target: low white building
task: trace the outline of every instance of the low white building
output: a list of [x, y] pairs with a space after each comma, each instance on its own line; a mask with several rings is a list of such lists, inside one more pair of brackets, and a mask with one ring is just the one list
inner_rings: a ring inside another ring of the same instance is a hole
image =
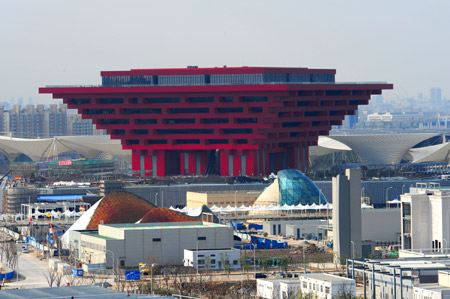
[[257, 279], [257, 296], [261, 298], [268, 299], [282, 299], [295, 298], [295, 295], [299, 292], [300, 288], [300, 284], [299, 279], [296, 278], [292, 279]]
[[233, 229], [228, 226], [200, 221], [196, 222], [117, 224], [99, 225], [97, 230], [69, 231], [70, 244], [74, 244], [74, 250], [82, 261], [87, 264], [94, 264], [105, 263], [110, 269], [114, 264], [123, 267], [137, 267], [139, 263], [150, 261], [162, 265], [183, 265], [184, 249], [198, 248], [202, 250], [207, 249], [221, 249], [233, 247]]
[[186, 249], [184, 251], [184, 266], [189, 267], [197, 268], [200, 270], [221, 270], [225, 269], [227, 262], [230, 267], [229, 269], [234, 270], [241, 270], [240, 259], [240, 250], [232, 248], [233, 249], [214, 249], [206, 250]]
[[302, 294], [312, 294], [318, 299], [330, 299], [334, 298], [339, 295], [348, 294], [352, 296], [356, 296], [356, 284], [355, 280], [333, 275], [324, 273], [312, 273], [310, 274], [304, 274], [300, 276], [300, 287]]
[[449, 247], [450, 235], [450, 227], [449, 223], [450, 215], [450, 191], [441, 189], [439, 184], [429, 184], [422, 183], [417, 185], [416, 188], [410, 188], [410, 193], [401, 195], [402, 214], [401, 217], [402, 249], [421, 250], [430, 249], [437, 252]]
[[438, 284], [425, 284], [413, 287], [413, 291], [414, 299], [446, 299], [450, 298], [450, 271], [438, 271]]
[[280, 282], [280, 288], [279, 286], [280, 295], [280, 299], [287, 299], [296, 298], [296, 296], [300, 291], [300, 287], [301, 289], [300, 283], [298, 279], [293, 279], [291, 280], [284, 280]]

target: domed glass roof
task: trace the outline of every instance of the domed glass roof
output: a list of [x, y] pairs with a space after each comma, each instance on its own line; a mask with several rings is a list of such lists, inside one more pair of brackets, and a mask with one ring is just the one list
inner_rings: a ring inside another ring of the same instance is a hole
[[277, 173], [279, 186], [280, 198], [280, 205], [297, 205], [300, 203], [304, 205], [310, 205], [314, 203], [318, 205], [327, 203], [327, 201], [323, 194], [322, 194], [312, 180], [311, 180], [297, 169], [288, 169], [286, 170], [282, 170]]

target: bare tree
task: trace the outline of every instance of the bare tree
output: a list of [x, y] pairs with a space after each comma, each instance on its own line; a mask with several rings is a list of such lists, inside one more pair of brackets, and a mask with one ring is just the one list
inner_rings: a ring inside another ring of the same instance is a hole
[[51, 269], [48, 269], [48, 271], [43, 273], [50, 287], [52, 287], [56, 279], [57, 274], [55, 270]]
[[60, 287], [62, 283], [63, 274], [58, 272], [56, 272], [55, 277], [55, 283], [57, 287]]

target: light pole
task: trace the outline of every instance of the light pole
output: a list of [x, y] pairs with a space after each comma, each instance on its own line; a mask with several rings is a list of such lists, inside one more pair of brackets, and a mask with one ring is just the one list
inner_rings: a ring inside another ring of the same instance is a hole
[[151, 266], [151, 294], [154, 294], [153, 289], [153, 266], [154, 268], [157, 264], [156, 263], [152, 263]]
[[355, 254], [354, 250], [355, 246], [353, 241], [351, 239], [350, 243], [351, 241], [352, 249], [352, 259], [354, 259]]
[[254, 254], [254, 262], [253, 260], [254, 268], [254, 277], [256, 280], [256, 243], [251, 243], [253, 244]]
[[[235, 208], [237, 208], [237, 192], [239, 191], [235, 190]], [[237, 211], [235, 211], [235, 216], [237, 216]]]
[[198, 276], [199, 272], [199, 265], [198, 256], [199, 244], [199, 240], [197, 240], [196, 255], [196, 273]]
[[394, 187], [389, 187], [387, 188], [386, 189], [386, 208], [388, 205], [388, 191]]
[[365, 193], [365, 187], [362, 187], [361, 190], [361, 197], [364, 197]]
[[402, 194], [404, 194], [404, 189], [405, 185], [403, 183], [402, 188]]

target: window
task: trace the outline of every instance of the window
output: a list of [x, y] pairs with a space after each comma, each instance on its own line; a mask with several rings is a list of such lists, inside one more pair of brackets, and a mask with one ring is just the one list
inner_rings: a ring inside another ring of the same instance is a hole
[[150, 139], [152, 140], [147, 140], [147, 143], [150, 144], [167, 144], [167, 140], [163, 139]]
[[210, 261], [212, 266], [213, 265], [217, 262], [216, 261], [215, 259], [211, 259]]
[[89, 115], [98, 114], [114, 114], [114, 109], [86, 109], [85, 112], [85, 114], [91, 114]]
[[325, 292], [326, 294], [330, 294], [330, 287], [326, 286], [325, 288]]
[[250, 112], [257, 113], [263, 112], [263, 108], [261, 107], [250, 107]]
[[237, 121], [239, 123], [257, 123], [257, 118], [238, 118]]
[[217, 108], [217, 111], [220, 113], [241, 113], [243, 112], [243, 108], [241, 107], [224, 107], [220, 108]]
[[268, 97], [266, 96], [249, 96], [245, 97], [246, 96], [242, 97], [242, 102], [266, 102], [268, 101]]
[[189, 103], [210, 103], [214, 102], [214, 97], [189, 97], [188, 100]]
[[163, 111], [162, 110], [161, 108], [130, 108], [126, 109], [122, 109], [125, 114], [159, 114]]
[[228, 123], [228, 119], [226, 118], [207, 118], [203, 119], [203, 122], [209, 124], [224, 123]]
[[158, 129], [157, 132], [159, 134], [212, 134], [214, 133], [214, 129]]
[[206, 240], [206, 236], [202, 236], [198, 237], [199, 242], [201, 240]]
[[72, 99], [69, 101], [73, 104], [89, 104], [91, 103], [91, 99], [87, 98], [83, 98], [79, 99]]
[[189, 113], [209, 113], [209, 108], [172, 108], [171, 107], [170, 112], [174, 114]]
[[158, 97], [154, 98], [146, 98], [144, 99], [144, 103], [180, 103], [180, 98], [176, 97], [166, 97], [168, 98], [162, 97]]
[[223, 133], [226, 134], [243, 134], [247, 133], [248, 134], [253, 132], [253, 130], [249, 128], [243, 128], [239, 129], [223, 129]]
[[100, 98], [99, 101], [100, 104], [120, 104], [124, 103], [124, 102], [123, 98]]
[[[134, 132], [136, 135], [144, 135], [148, 134], [148, 130], [144, 129], [135, 129]], [[124, 131], [123, 129], [122, 131]]]
[[153, 242], [161, 242], [161, 238], [153, 238]]
[[298, 127], [303, 123], [301, 122], [283, 122], [282, 125], [283, 128], [294, 127]]
[[157, 119], [137, 119], [137, 123], [140, 124], [155, 124], [157, 123]]
[[177, 139], [175, 140], [176, 144], [200, 144], [200, 140], [198, 139]]
[[187, 118], [183, 118], [179, 119], [168, 119], [165, 121], [169, 124], [193, 124], [195, 123], [195, 119]]
[[228, 144], [228, 140], [226, 139], [210, 139], [208, 140], [209, 144]]
[[307, 282], [303, 282], [302, 285], [304, 289], [307, 289]]
[[233, 265], [238, 265], [238, 260], [233, 260]]

